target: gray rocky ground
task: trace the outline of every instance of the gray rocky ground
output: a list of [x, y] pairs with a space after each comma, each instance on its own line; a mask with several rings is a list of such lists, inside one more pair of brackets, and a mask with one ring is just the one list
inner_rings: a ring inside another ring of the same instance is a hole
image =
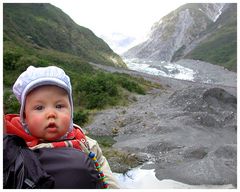
[[[116, 107], [112, 109], [108, 109], [97, 113], [92, 123], [84, 128], [98, 135], [111, 135], [116, 134], [114, 148], [128, 151], [137, 156], [143, 160], [152, 161], [143, 167], [147, 169], [154, 168], [158, 179], [170, 179], [188, 184], [195, 185], [208, 184], [213, 185], [232, 184], [237, 185], [237, 96], [236, 74], [219, 67], [197, 61], [185, 60], [180, 64], [194, 68], [198, 73], [197, 82], [184, 81], [172, 79], [164, 77], [158, 77], [131, 71], [96, 65], [94, 67], [101, 67], [105, 70], [122, 72], [137, 76], [142, 76], [147, 79], [162, 84], [165, 89], [152, 89], [145, 95], [135, 95], [137, 101], [126, 107]], [[202, 83], [202, 80], [207, 78], [214, 79], [210, 84]]]

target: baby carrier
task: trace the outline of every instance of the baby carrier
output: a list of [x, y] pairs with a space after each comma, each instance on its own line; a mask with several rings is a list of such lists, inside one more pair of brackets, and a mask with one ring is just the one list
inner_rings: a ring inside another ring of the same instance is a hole
[[43, 188], [41, 189], [48, 188], [54, 188], [54, 179], [43, 170], [39, 161], [35, 155], [26, 145], [25, 141], [21, 138], [17, 136], [13, 135], [4, 135], [3, 152], [4, 152], [3, 159], [3, 188], [7, 189], [11, 188], [14, 189], [26, 189]]

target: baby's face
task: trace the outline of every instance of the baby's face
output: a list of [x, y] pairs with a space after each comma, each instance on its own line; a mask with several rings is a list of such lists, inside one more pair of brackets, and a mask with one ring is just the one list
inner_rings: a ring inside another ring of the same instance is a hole
[[48, 141], [53, 141], [58, 139], [67, 133], [70, 125], [71, 117], [71, 108], [67, 92], [63, 89], [56, 86], [46, 85], [48, 86], [42, 86], [35, 89], [28, 94], [26, 98], [25, 111], [25, 120], [31, 135], [43, 140]]

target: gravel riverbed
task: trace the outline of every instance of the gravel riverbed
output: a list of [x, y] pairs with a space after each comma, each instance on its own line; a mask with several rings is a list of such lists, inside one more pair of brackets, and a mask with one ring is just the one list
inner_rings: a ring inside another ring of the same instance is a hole
[[[94, 67], [113, 72], [127, 73], [134, 76], [140, 76], [150, 81], [160, 83], [164, 89], [152, 89], [145, 95], [135, 95], [136, 101], [129, 106], [120, 107], [116, 107], [98, 112], [95, 116], [93, 122], [85, 127], [85, 129], [97, 135], [112, 135], [114, 129], [117, 133], [114, 139], [118, 141], [112, 146], [116, 149], [127, 151], [145, 160], [152, 162], [142, 167], [145, 169], [154, 169], [156, 177], [160, 180], [168, 179], [191, 185], [222, 185], [231, 184], [236, 187], [237, 185], [237, 77], [236, 73], [228, 71], [221, 67], [199, 61], [187, 60], [182, 60], [177, 63], [193, 69], [197, 72], [195, 82], [179, 80], [159, 76], [155, 76], [134, 71], [121, 69], [93, 64]], [[207, 78], [209, 83], [205, 83]]]

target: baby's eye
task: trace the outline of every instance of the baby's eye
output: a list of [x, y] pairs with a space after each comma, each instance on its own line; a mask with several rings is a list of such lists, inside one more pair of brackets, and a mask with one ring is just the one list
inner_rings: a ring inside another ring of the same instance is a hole
[[37, 106], [36, 105], [35, 110], [43, 110], [44, 107], [42, 106]]
[[55, 108], [60, 109], [64, 107], [62, 104], [59, 104], [55, 106], [57, 107]]

